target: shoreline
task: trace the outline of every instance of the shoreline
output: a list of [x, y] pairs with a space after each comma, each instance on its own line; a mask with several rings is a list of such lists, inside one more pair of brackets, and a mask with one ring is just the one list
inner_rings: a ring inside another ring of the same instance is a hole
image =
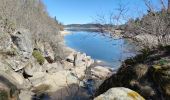
[[71, 31], [65, 30], [61, 31], [60, 30], [60, 34], [63, 36], [65, 36], [71, 33]]

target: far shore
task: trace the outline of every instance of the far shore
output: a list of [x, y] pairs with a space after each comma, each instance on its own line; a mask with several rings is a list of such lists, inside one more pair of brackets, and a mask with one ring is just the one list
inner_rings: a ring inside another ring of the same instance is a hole
[[65, 36], [66, 35], [70, 34], [71, 32], [67, 30], [63, 30], [65, 31], [60, 31], [61, 35]]

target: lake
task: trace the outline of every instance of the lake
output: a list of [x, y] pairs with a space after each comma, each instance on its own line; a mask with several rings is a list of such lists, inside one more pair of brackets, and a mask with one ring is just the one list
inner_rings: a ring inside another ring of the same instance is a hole
[[126, 59], [135, 55], [135, 53], [134, 49], [135, 45], [129, 41], [125, 39], [115, 39], [107, 37], [105, 37], [100, 34], [96, 32], [91, 32], [75, 31], [74, 33], [74, 31], [64, 37], [65, 38], [65, 42], [67, 46], [76, 50], [80, 52], [83, 52], [87, 54], [87, 55], [92, 57], [93, 59], [102, 61], [108, 66], [116, 68], [120, 66], [122, 61]]

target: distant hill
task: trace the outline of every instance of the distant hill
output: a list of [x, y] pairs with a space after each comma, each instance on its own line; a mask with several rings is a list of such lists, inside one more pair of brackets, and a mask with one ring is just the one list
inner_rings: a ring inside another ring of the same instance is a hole
[[77, 31], [99, 31], [100, 29], [100, 28], [108, 26], [110, 26], [115, 27], [112, 25], [108, 25], [94, 24], [71, 24], [67, 25], [64, 25], [64, 27], [66, 30]]
[[103, 25], [98, 24], [70, 24], [68, 25], [63, 26], [66, 28], [98, 28], [98, 27]]

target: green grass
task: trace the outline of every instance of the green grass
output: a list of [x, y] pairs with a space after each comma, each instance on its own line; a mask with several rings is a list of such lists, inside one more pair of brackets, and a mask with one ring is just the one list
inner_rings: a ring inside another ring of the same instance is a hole
[[37, 61], [40, 65], [43, 65], [45, 61], [45, 59], [42, 55], [40, 51], [36, 50], [34, 50], [32, 54]]

